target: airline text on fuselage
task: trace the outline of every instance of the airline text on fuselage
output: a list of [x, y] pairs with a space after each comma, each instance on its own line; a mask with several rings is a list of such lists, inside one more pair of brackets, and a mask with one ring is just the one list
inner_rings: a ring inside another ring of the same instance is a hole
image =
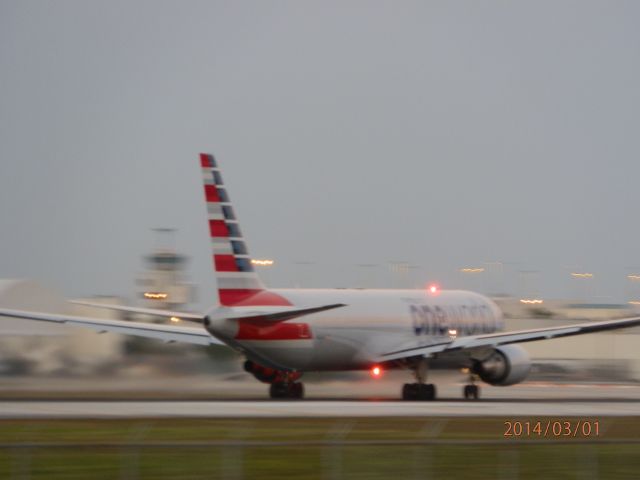
[[498, 331], [501, 327], [499, 320], [494, 316], [487, 305], [451, 305], [447, 306], [429, 305], [419, 305], [411, 304], [409, 308], [412, 321], [412, 325], [415, 335], [424, 335], [441, 336], [450, 335], [452, 331], [458, 336], [472, 335], [483, 333], [492, 333]]

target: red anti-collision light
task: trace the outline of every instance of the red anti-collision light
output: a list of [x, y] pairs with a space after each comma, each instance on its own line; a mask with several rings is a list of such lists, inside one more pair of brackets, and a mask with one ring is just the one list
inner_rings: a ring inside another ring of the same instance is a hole
[[381, 377], [383, 372], [382, 371], [381, 367], [377, 366], [373, 366], [375, 367], [372, 367], [370, 372], [372, 377], [375, 378], [379, 378]]

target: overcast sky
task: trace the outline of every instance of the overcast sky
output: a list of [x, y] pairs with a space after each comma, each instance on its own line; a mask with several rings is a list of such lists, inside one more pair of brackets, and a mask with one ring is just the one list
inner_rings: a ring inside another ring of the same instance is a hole
[[[216, 154], [253, 257], [273, 257], [278, 265], [267, 274], [275, 286], [347, 286], [363, 282], [389, 287], [388, 261], [405, 261], [417, 266], [415, 282], [440, 281], [444, 287], [469, 286], [507, 291], [538, 290], [542, 296], [565, 296], [577, 290], [571, 270], [594, 272], [593, 293], [603, 301], [626, 301], [631, 291], [626, 275], [640, 269], [638, 203], [640, 172], [640, 2], [632, 1], [233, 1], [0, 1], [0, 277], [36, 278], [70, 296], [104, 293], [131, 296], [136, 274], [142, 270], [141, 255], [154, 248], [153, 226], [177, 227], [176, 248], [191, 255], [190, 276], [200, 287], [200, 304], [212, 304], [214, 287], [197, 155], [202, 150]], [[458, 268], [502, 261], [504, 276], [462, 279]]]

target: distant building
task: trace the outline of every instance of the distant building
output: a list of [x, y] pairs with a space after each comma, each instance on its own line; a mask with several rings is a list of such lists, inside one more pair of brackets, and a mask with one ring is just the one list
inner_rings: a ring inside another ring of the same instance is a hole
[[[194, 289], [192, 285], [186, 282], [185, 268], [189, 257], [178, 253], [172, 248], [166, 246], [158, 248], [152, 253], [144, 257], [146, 270], [136, 281], [138, 288], [138, 295], [147, 307], [172, 310], [184, 310], [187, 304], [194, 300]], [[164, 228], [153, 229], [160, 235], [173, 235], [176, 230]]]

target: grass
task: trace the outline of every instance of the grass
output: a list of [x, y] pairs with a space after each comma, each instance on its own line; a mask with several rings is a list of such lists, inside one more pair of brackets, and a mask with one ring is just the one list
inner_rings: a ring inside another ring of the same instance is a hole
[[[600, 436], [580, 439], [505, 439], [504, 434], [504, 418], [477, 417], [366, 418], [175, 419], [59, 420], [0, 420], [0, 478], [61, 479], [194, 479], [227, 478], [274, 479], [291, 478], [319, 479], [332, 478], [457, 478], [636, 478], [640, 463], [640, 443], [624, 443], [640, 439], [640, 417], [602, 417], [600, 421]], [[386, 444], [356, 444], [383, 440]], [[273, 442], [285, 442], [278, 445], [268, 445]]]

